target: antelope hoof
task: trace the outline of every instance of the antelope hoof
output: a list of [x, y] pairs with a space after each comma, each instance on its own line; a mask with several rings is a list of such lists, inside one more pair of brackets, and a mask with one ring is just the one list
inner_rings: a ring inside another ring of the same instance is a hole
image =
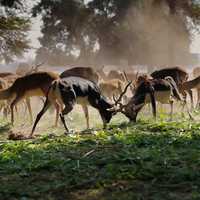
[[189, 116], [191, 121], [195, 121], [195, 119], [190, 113]]
[[71, 134], [74, 134], [76, 132], [73, 130], [67, 130], [69, 131], [65, 131], [64, 134], [65, 135], [67, 136]]

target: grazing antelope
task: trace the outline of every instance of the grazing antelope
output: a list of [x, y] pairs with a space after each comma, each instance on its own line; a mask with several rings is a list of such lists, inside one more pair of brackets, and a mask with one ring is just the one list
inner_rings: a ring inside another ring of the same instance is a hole
[[[99, 76], [98, 74], [93, 68], [89, 67], [73, 67], [75, 68], [71, 68], [67, 70], [66, 70], [60, 74], [60, 78], [64, 78], [73, 76], [76, 77], [80, 77], [91, 81], [97, 84], [99, 80]], [[88, 111], [89, 113], [87, 105], [83, 104], [81, 104], [83, 110], [85, 115], [87, 124], [87, 128], [89, 129], [89, 121], [87, 115], [88, 117]]]
[[[11, 113], [11, 119], [12, 125], [14, 122], [14, 118], [13, 107], [20, 101], [25, 98], [32, 96], [45, 96], [53, 80], [57, 79], [59, 77], [57, 74], [50, 72], [38, 72], [32, 74], [17, 78], [14, 82], [10, 87], [6, 89], [0, 90], [0, 100], [7, 100], [11, 101], [10, 107]], [[55, 104], [57, 110], [57, 114], [56, 123], [57, 125], [58, 115], [59, 109], [57, 104]]]
[[[37, 116], [30, 135], [31, 138], [33, 134], [37, 124], [43, 115], [52, 104], [55, 104], [56, 100], [60, 105], [64, 105], [64, 108], [60, 114], [61, 121], [62, 121], [67, 132], [69, 132], [69, 130], [66, 124], [64, 117], [64, 115], [66, 115], [73, 110], [74, 105], [77, 103], [77, 104], [86, 105], [90, 105], [98, 110], [102, 119], [104, 128], [105, 128], [107, 123], [109, 123], [112, 117], [116, 112], [114, 110], [110, 111], [109, 109], [113, 107], [113, 104], [109, 103], [103, 95], [102, 95], [100, 90], [98, 86], [93, 82], [86, 79], [84, 79], [80, 77], [69, 77], [61, 79], [55, 80], [52, 84], [46, 97], [46, 100], [42, 109]], [[89, 120], [89, 116], [87, 114], [86, 118]]]
[[197, 105], [199, 105], [200, 103], [200, 91], [199, 93], [200, 89], [200, 76], [197, 77], [191, 80], [187, 81], [186, 81], [180, 85], [179, 86], [181, 93], [183, 93], [186, 97], [186, 93], [185, 92], [190, 90], [192, 89], [196, 89], [197, 91], [197, 96], [198, 94], [197, 99], [198, 97], [197, 101]]
[[189, 76], [187, 72], [181, 68], [179, 67], [172, 67], [170, 68], [164, 68], [160, 70], [157, 70], [152, 73], [151, 72], [151, 77], [153, 77], [155, 79], [163, 79], [168, 76], [172, 77], [176, 84], [178, 85], [188, 80]]
[[[170, 68], [162, 68], [164, 69], [154, 71], [151, 75], [154, 79], [163, 79], [168, 76], [172, 77], [178, 87], [179, 90], [182, 91], [179, 87], [180, 87], [182, 83], [188, 80], [189, 76], [187, 72], [183, 69], [179, 67], [174, 67]], [[192, 109], [194, 107], [192, 90], [189, 90], [187, 91], [190, 97], [191, 103], [191, 105]], [[183, 94], [186, 99], [186, 93], [183, 93]]]
[[[145, 104], [151, 102], [153, 110], [153, 114], [155, 118], [156, 116], [156, 101], [158, 101], [162, 103], [163, 104], [170, 104], [171, 108], [170, 115], [172, 120], [173, 110], [173, 100], [175, 99], [179, 101], [184, 102], [183, 101], [181, 97], [174, 81], [171, 77], [167, 77], [164, 79], [146, 79], [146, 76], [144, 79], [140, 78], [140, 82], [136, 88], [135, 92], [133, 96], [126, 105], [121, 104], [119, 100], [115, 100], [115, 105], [119, 105], [119, 108], [114, 107], [116, 108], [113, 109], [117, 112], [121, 112], [131, 120], [129, 121], [136, 121], [137, 115], [141, 109], [142, 109]], [[189, 112], [188, 110], [188, 112], [190, 117], [192, 118]]]
[[84, 78], [88, 80], [95, 82], [93, 83], [98, 83], [99, 79], [99, 75], [98, 74], [93, 68], [89, 67], [75, 67], [70, 69], [69, 69], [65, 71], [60, 74], [60, 78], [64, 78], [72, 76]]

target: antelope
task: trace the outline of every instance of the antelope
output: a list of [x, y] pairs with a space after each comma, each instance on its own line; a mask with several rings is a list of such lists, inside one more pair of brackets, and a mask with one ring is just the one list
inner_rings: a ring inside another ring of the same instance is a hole
[[[99, 75], [93, 68], [89, 67], [74, 67], [72, 68], [71, 68], [67, 70], [66, 70], [60, 74], [60, 78], [62, 78], [60, 79], [73, 76], [76, 77], [80, 77], [91, 81], [97, 84], [99, 80]], [[88, 108], [86, 104], [81, 104], [81, 106], [83, 110], [84, 114], [86, 118], [87, 125], [87, 129], [89, 129], [90, 125], [89, 126], [88, 112], [89, 114]]]
[[188, 80], [189, 76], [187, 72], [181, 68], [179, 67], [173, 67], [169, 68], [164, 68], [160, 70], [157, 70], [152, 73], [151, 72], [151, 76], [155, 79], [163, 79], [168, 76], [172, 77], [176, 84], [178, 85]]
[[[178, 89], [182, 92], [182, 90], [180, 88], [181, 84], [186, 81], [188, 80], [189, 76], [187, 72], [181, 68], [179, 67], [173, 67], [171, 68], [164, 68], [160, 70], [155, 71], [150, 75], [155, 79], [163, 79], [168, 76], [172, 77], [178, 87]], [[190, 97], [191, 102], [191, 106], [192, 108], [194, 107], [192, 90], [187, 90], [188, 93]], [[186, 93], [182, 93], [183, 95], [185, 99], [186, 97]]]
[[8, 72], [1, 72], [0, 74], [0, 78], [4, 78], [4, 77], [16, 75], [14, 73]]
[[[7, 107], [8, 109], [8, 103], [5, 101], [1, 101], [0, 104], [0, 110], [4, 109], [3, 112], [5, 115], [6, 117], [7, 115], [7, 111], [8, 113]], [[7, 88], [8, 88], [8, 83], [5, 79], [1, 78], [0, 79], [0, 90]]]
[[196, 67], [194, 68], [192, 73], [194, 78], [198, 77], [199, 75], [200, 77], [200, 67]]
[[185, 90], [186, 91], [188, 91], [192, 89], [196, 89], [197, 91], [197, 96], [198, 94], [197, 99], [197, 105], [199, 105], [200, 103], [200, 76], [197, 77], [191, 80], [183, 82], [179, 87], [181, 92], [186, 96]]
[[[162, 103], [163, 104], [170, 104], [171, 109], [170, 114], [170, 119], [172, 119], [173, 111], [173, 106], [174, 98], [182, 103], [184, 103], [184, 102], [180, 95], [175, 82], [172, 77], [167, 77], [164, 79], [148, 79], [145, 77], [144, 79], [140, 78], [140, 82], [136, 88], [134, 95], [132, 97], [127, 104], [123, 105], [120, 101], [119, 99], [115, 101], [115, 105], [114, 109], [116, 112], [120, 112], [122, 113], [132, 121], [136, 122], [136, 119], [139, 112], [143, 107], [147, 103], [151, 102], [153, 111], [153, 115], [156, 119], [156, 101], [158, 101]], [[190, 117], [192, 120], [192, 117], [188, 110], [187, 110]], [[118, 108], [115, 107], [118, 106]]]
[[123, 76], [123, 73], [117, 70], [112, 70], [108, 73], [107, 78], [107, 80], [116, 79], [118, 79], [122, 81], [126, 81], [125, 80]]
[[84, 78], [88, 80], [95, 82], [93, 83], [98, 83], [99, 79], [99, 75], [98, 74], [95, 70], [90, 67], [75, 67], [70, 69], [69, 69], [65, 71], [60, 74], [60, 78], [64, 78], [72, 76]]
[[[196, 78], [199, 76], [200, 76], [200, 67], [196, 67], [195, 69], [194, 67], [192, 74], [193, 72], [193, 77]], [[197, 91], [197, 102], [196, 107], [199, 108], [200, 108], [200, 88], [195, 88]]]
[[39, 71], [39, 67], [40, 67], [46, 62], [44, 62], [31, 66], [29, 64], [25, 63], [21, 63], [16, 70], [16, 74], [20, 76], [22, 76], [37, 72]]
[[[7, 100], [11, 101], [10, 107], [11, 113], [11, 122], [13, 125], [14, 121], [14, 114], [13, 109], [16, 104], [23, 99], [26, 98], [33, 96], [45, 96], [47, 93], [48, 89], [51, 84], [53, 80], [57, 79], [59, 76], [56, 74], [52, 72], [38, 72], [32, 74], [26, 75], [22, 77], [17, 78], [14, 82], [10, 87], [6, 89], [0, 90], [0, 100]], [[59, 108], [57, 104], [55, 104], [57, 111], [56, 123], [55, 123], [57, 126]], [[30, 107], [29, 110], [31, 110]], [[31, 115], [32, 117], [32, 112]]]
[[121, 94], [123, 90], [124, 84], [121, 80], [117, 79], [111, 79], [113, 80], [104, 81], [100, 82], [99, 85], [101, 91], [104, 96], [110, 98], [108, 99], [112, 100], [113, 95], [119, 95]]
[[[29, 71], [25, 70], [22, 71], [19, 67], [16, 71], [16, 74], [9, 72], [4, 72], [0, 73], [0, 76], [3, 80], [5, 84], [6, 82], [6, 87], [4, 83], [4, 87], [0, 88], [1, 90], [4, 89], [8, 88], [8, 86], [12, 85], [15, 81], [18, 78], [24, 75], [27, 75], [35, 72], [38, 71], [39, 67], [45, 63], [41, 63], [39, 64], [35, 65], [37, 66], [32, 66]], [[33, 121], [32, 118], [33, 118], [32, 115], [32, 111], [30, 102], [30, 98], [28, 97], [25, 98], [25, 99], [27, 107], [28, 107], [29, 114], [30, 116], [31, 122]], [[11, 99], [7, 100], [7, 102], [6, 104], [4, 100], [4, 103], [1, 105], [7, 110], [8, 104], [9, 104]], [[15, 106], [16, 111], [17, 111], [17, 107]], [[7, 116], [7, 111], [6, 113]]]
[[[64, 108], [60, 114], [61, 121], [62, 121], [66, 131], [69, 132], [69, 130], [66, 124], [64, 117], [64, 115], [66, 115], [72, 111], [75, 104], [88, 105], [89, 105], [97, 109], [99, 112], [103, 122], [103, 127], [106, 128], [107, 123], [109, 123], [112, 117], [112, 116], [117, 113], [113, 110], [108, 110], [113, 107], [113, 104], [112, 104], [106, 100], [106, 98], [102, 95], [100, 90], [98, 86], [93, 82], [89, 80], [79, 77], [71, 76], [73, 77], [69, 77], [61, 79], [56, 80], [52, 83], [47, 95], [46, 96], [46, 100], [42, 109], [37, 116], [35, 121], [31, 132], [30, 137], [32, 137], [37, 124], [43, 115], [52, 104], [55, 104], [55, 102], [59, 102], [59, 103], [62, 108], [64, 104]], [[87, 115], [88, 120], [89, 120], [89, 116]]]
[[107, 79], [107, 75], [104, 71], [105, 66], [100, 67], [102, 68], [97, 69], [97, 72], [102, 80], [106, 81]]

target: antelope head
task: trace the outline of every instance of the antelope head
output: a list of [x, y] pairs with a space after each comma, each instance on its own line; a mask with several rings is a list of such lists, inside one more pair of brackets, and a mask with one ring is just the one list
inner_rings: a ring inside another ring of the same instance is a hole
[[156, 109], [154, 93], [154, 89], [151, 83], [151, 81], [145, 79], [144, 81], [140, 81], [142, 82], [136, 87], [134, 95], [131, 98], [128, 102], [127, 104], [122, 104], [121, 101], [122, 97], [131, 83], [130, 81], [128, 85], [127, 85], [124, 91], [117, 100], [113, 95], [113, 99], [115, 103], [113, 108], [112, 108], [116, 113], [119, 112], [123, 113], [130, 121], [136, 122], [136, 119], [139, 112], [145, 104], [145, 99], [147, 94], [151, 95], [150, 96], [153, 109], [154, 117], [156, 114]]

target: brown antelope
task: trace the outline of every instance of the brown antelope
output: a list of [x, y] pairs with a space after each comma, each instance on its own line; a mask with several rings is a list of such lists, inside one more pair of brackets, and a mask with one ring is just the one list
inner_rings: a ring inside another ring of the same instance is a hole
[[196, 77], [200, 76], [200, 67], [195, 67], [192, 72], [193, 76], [193, 78], [197, 78]]
[[97, 72], [102, 80], [106, 81], [107, 79], [107, 75], [104, 71], [105, 66], [101, 66], [103, 67], [97, 69]]
[[[13, 107], [20, 101], [25, 98], [32, 96], [45, 96], [47, 93], [48, 89], [51, 84], [53, 80], [54, 80], [60, 77], [56, 74], [52, 72], [39, 72], [17, 78], [14, 82], [9, 88], [1, 90], [0, 93], [0, 100], [7, 100], [11, 101], [10, 107], [11, 113], [11, 119], [12, 125], [14, 122], [14, 118]], [[57, 114], [56, 123], [57, 124], [59, 108], [57, 104], [55, 104], [57, 110]]]
[[[200, 76], [200, 67], [196, 67], [194, 68], [192, 74], [193, 72], [193, 77], [196, 78]], [[200, 108], [200, 88], [195, 88], [197, 91], [197, 102], [196, 107], [199, 108]]]
[[[163, 104], [170, 104], [171, 108], [170, 114], [170, 118], [172, 119], [173, 111], [173, 100], [175, 99], [181, 102], [184, 102], [181, 97], [178, 90], [175, 82], [171, 77], [167, 77], [164, 79], [146, 79], [146, 77], [142, 80], [144, 81], [141, 80], [137, 87], [133, 96], [129, 101], [127, 104], [123, 105], [120, 101], [119, 99], [115, 101], [115, 105], [119, 105], [119, 108], [114, 107], [115, 112], [121, 112], [131, 120], [129, 121], [136, 121], [137, 115], [141, 109], [142, 109], [145, 104], [151, 102], [153, 110], [153, 114], [155, 118], [156, 116], [156, 101], [158, 101], [162, 103]], [[188, 110], [189, 117], [192, 118], [192, 117]]]
[[151, 76], [155, 79], [163, 79], [168, 76], [172, 77], [176, 84], [178, 85], [188, 80], [189, 76], [187, 72], [183, 69], [179, 67], [173, 67], [169, 68], [164, 68], [160, 70], [157, 70], [152, 73], [151, 72]]
[[108, 74], [106, 79], [109, 80], [114, 79], [118, 79], [122, 81], [126, 81], [125, 80], [122, 72], [118, 70], [111, 70]]
[[14, 73], [8, 72], [0, 72], [0, 78], [3, 78], [9, 76], [16, 75]]
[[[189, 77], [189, 74], [183, 69], [179, 67], [172, 67], [170, 68], [164, 68], [160, 70], [155, 71], [150, 75], [155, 79], [163, 79], [168, 76], [172, 77], [178, 87], [178, 89], [181, 91], [179, 92], [183, 91], [179, 88], [183, 82], [187, 81]], [[189, 90], [187, 91], [190, 97], [191, 102], [191, 106], [192, 108], [194, 107], [192, 90]], [[183, 93], [183, 94], [186, 99], [186, 93]]]
[[124, 87], [124, 83], [121, 80], [117, 79], [110, 79], [112, 80], [104, 81], [100, 82], [99, 85], [101, 91], [103, 95], [111, 100], [112, 100], [113, 95], [115, 95], [119, 96], [122, 92]]
[[69, 77], [61, 79], [55, 80], [52, 84], [46, 97], [46, 100], [42, 109], [37, 116], [31, 132], [30, 137], [32, 137], [37, 124], [43, 115], [52, 104], [55, 104], [56, 100], [60, 105], [64, 105], [64, 108], [60, 114], [61, 121], [62, 121], [67, 132], [69, 132], [69, 130], [65, 122], [64, 115], [66, 115], [73, 110], [75, 103], [80, 104], [85, 104], [90, 105], [98, 110], [102, 119], [104, 127], [105, 128], [107, 123], [109, 123], [112, 117], [112, 116], [117, 112], [108, 110], [113, 107], [113, 104], [109, 103], [103, 95], [102, 95], [100, 90], [98, 86], [93, 82], [86, 79], [84, 79], [80, 77]]
[[200, 76], [197, 77], [191, 80], [187, 81], [186, 81], [179, 86], [181, 93], [183, 93], [186, 97], [186, 93], [184, 92], [190, 91], [192, 89], [196, 89], [197, 91], [197, 105], [199, 105], [200, 103]]
[[[5, 72], [0, 73], [0, 77], [2, 77], [7, 84], [7, 86], [3, 88], [0, 89], [5, 89], [12, 85], [15, 81], [18, 78], [24, 75], [27, 75], [35, 72], [38, 71], [39, 67], [44, 64], [42, 63], [39, 64], [31, 67], [29, 71], [27, 69], [21, 70], [22, 69], [17, 70], [18, 74], [17, 73]], [[29, 112], [31, 122], [33, 121], [32, 112], [31, 106], [30, 99], [29, 97], [25, 97], [25, 102]], [[13, 99], [8, 99], [7, 102], [3, 101], [5, 103], [1, 104], [5, 106], [2, 107], [5, 107], [4, 111], [7, 111], [3, 113], [7, 116], [8, 112], [8, 105], [12, 102], [9, 102]], [[17, 113], [17, 104], [15, 107]]]
[[[0, 110], [4, 109], [3, 112], [5, 115], [6, 116], [7, 116], [8, 110], [8, 105], [7, 101], [1, 101], [0, 104]], [[5, 79], [1, 78], [0, 79], [0, 90], [2, 90], [8, 88], [8, 83]]]

